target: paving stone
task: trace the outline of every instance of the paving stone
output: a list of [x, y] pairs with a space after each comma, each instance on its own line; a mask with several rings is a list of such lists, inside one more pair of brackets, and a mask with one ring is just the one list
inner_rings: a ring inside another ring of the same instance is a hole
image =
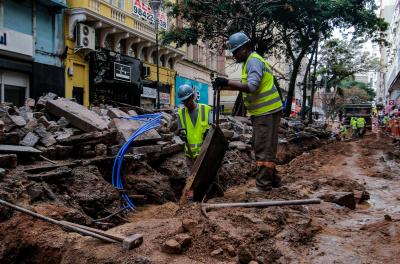
[[16, 126], [20, 127], [24, 127], [26, 125], [26, 121], [25, 120], [22, 116], [16, 115], [11, 115], [9, 116]]
[[40, 138], [35, 134], [31, 132], [30, 132], [26, 134], [26, 135], [20, 143], [21, 145], [26, 146], [34, 147], [36, 145]]
[[94, 112], [89, 110], [85, 107], [77, 103], [71, 101], [64, 98], [60, 98], [56, 100], [51, 100], [47, 101], [46, 106], [47, 111], [52, 114], [59, 117], [64, 117], [74, 126], [86, 132], [88, 132], [100, 130], [100, 131], [108, 129], [108, 123], [103, 120], [99, 115]]

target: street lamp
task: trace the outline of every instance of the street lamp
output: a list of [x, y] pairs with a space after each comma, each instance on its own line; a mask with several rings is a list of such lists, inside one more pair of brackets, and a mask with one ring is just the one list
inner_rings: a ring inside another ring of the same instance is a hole
[[157, 109], [160, 109], [160, 96], [159, 77], [159, 54], [158, 35], [158, 12], [162, 2], [161, 0], [151, 0], [151, 5], [153, 12], [153, 14], [155, 19], [155, 23], [156, 43], [156, 58], [157, 78], [157, 82], [156, 86], [157, 92]]

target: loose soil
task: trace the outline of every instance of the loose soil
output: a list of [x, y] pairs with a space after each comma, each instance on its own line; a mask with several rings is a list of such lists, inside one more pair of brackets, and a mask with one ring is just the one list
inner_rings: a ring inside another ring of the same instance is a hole
[[[118, 193], [112, 189], [107, 181], [109, 175], [98, 166], [85, 164], [78, 165], [71, 171], [71, 178], [61, 183], [41, 182], [32, 183], [21, 175], [22, 169], [6, 176], [0, 183], [0, 197], [30, 208], [45, 215], [106, 229], [112, 227], [109, 231], [126, 235], [141, 233], [144, 237], [144, 243], [138, 248], [126, 252], [119, 244], [108, 244], [89, 237], [84, 237], [32, 218], [0, 207], [0, 263], [248, 263], [253, 260], [259, 263], [400, 263], [400, 220], [399, 189], [400, 167], [398, 157], [394, 156], [394, 144], [390, 138], [369, 134], [363, 139], [325, 144], [316, 140], [307, 144], [317, 148], [312, 150], [298, 146], [284, 151], [280, 150], [281, 164], [278, 169], [283, 179], [284, 186], [262, 195], [248, 196], [245, 191], [254, 185], [254, 166], [250, 164], [252, 153], [229, 152], [220, 173], [222, 187], [226, 189], [224, 197], [211, 198], [208, 202], [258, 201], [267, 199], [280, 200], [314, 198], [336, 192], [354, 192], [358, 198], [361, 193], [369, 193], [370, 199], [357, 204], [355, 211], [326, 201], [318, 205], [275, 207], [260, 209], [252, 208], [216, 209], [208, 212], [208, 219], [200, 212], [201, 204], [178, 205], [174, 200], [179, 194], [183, 170], [182, 157], [175, 157], [180, 167], [171, 167], [171, 162], [137, 165], [129, 168], [128, 183], [137, 186], [138, 174], [144, 179], [149, 189], [157, 183], [162, 184], [166, 194], [165, 200], [158, 200], [158, 192], [152, 196], [153, 202], [163, 204], [138, 206], [138, 212], [121, 215], [108, 222], [112, 226], [92, 224], [91, 219], [103, 217], [119, 208]], [[160, 251], [164, 242], [180, 233], [189, 233], [193, 242], [184, 248], [180, 254], [168, 254]], [[183, 227], [182, 222], [194, 222], [190, 227]], [[89, 177], [91, 181], [83, 181], [84, 176]]]

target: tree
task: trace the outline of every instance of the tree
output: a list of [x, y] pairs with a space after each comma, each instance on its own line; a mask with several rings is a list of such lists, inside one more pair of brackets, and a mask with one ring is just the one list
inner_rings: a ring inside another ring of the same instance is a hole
[[339, 1], [323, 0], [262, 0], [258, 1], [250, 0], [182, 0], [175, 3], [168, 3], [173, 17], [186, 20], [186, 27], [171, 27], [169, 31], [164, 33], [164, 43], [174, 42], [179, 46], [186, 44], [195, 44], [200, 39], [222, 52], [228, 36], [239, 31], [243, 31], [248, 34], [251, 39], [256, 51], [263, 56], [273, 54], [277, 56], [284, 56], [291, 61], [292, 68], [290, 73], [289, 88], [287, 100], [286, 115], [290, 114], [292, 100], [298, 74], [301, 68], [301, 62], [312, 50], [313, 46], [321, 40], [329, 38], [334, 28], [354, 28], [354, 35], [358, 37], [370, 37], [380, 42], [388, 25], [383, 20], [375, 15], [376, 6], [374, 0], [343, 0]]

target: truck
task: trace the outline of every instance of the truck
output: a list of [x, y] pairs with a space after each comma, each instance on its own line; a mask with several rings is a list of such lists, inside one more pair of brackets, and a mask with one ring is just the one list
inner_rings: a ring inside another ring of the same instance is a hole
[[354, 104], [345, 104], [343, 108], [343, 116], [344, 124], [346, 125], [350, 125], [350, 121], [351, 117], [364, 117], [366, 121], [366, 126], [367, 130], [372, 128], [372, 117], [371, 119], [372, 113], [372, 103], [356, 103]]

